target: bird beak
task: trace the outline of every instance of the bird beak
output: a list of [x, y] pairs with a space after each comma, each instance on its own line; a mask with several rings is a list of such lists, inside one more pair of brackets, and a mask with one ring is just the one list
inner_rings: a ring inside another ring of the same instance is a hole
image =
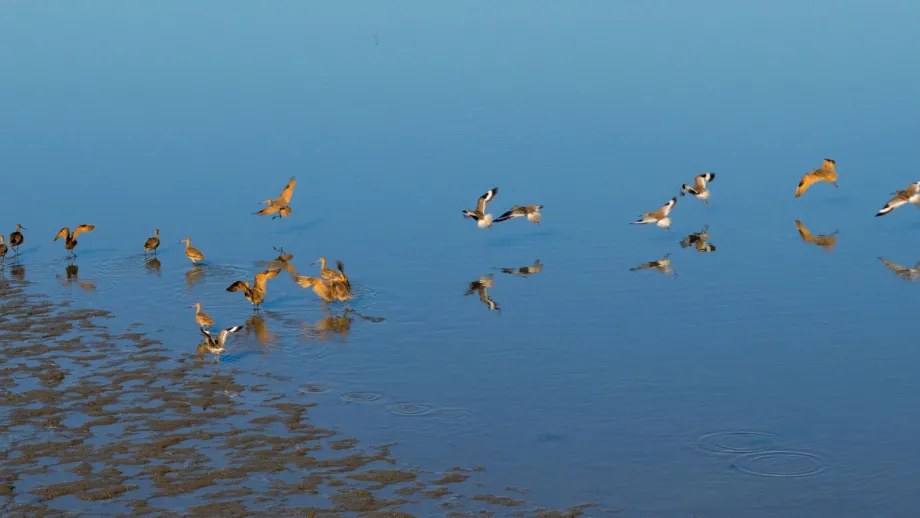
[[318, 262], [316, 261], [312, 262], [314, 263], [310, 263], [310, 265], [314, 265]]
[[21, 225], [21, 229], [24, 230], [29, 230], [25, 227], [22, 227]]
[[182, 242], [181, 240], [176, 243], [179, 244], [183, 242], [183, 240]]

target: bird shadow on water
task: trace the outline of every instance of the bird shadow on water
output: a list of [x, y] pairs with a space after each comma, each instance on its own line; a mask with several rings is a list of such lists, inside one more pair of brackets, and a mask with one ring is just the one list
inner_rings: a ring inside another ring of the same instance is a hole
[[487, 246], [498, 247], [503, 247], [514, 246], [519, 244], [533, 242], [539, 239], [544, 239], [558, 234], [557, 232], [550, 230], [539, 230], [541, 231], [526, 233], [521, 233], [507, 236], [493, 237], [487, 241]]
[[297, 224], [289, 227], [285, 226], [278, 225], [278, 230], [274, 233], [279, 234], [283, 234], [291, 232], [298, 232], [298, 233], [312, 229], [320, 225], [324, 220], [323, 218], [319, 218]]

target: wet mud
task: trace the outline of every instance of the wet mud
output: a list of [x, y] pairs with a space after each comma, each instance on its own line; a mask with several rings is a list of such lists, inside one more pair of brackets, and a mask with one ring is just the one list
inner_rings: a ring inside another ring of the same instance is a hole
[[561, 510], [545, 509], [526, 499], [524, 490], [491, 492], [477, 477], [483, 467], [454, 467], [436, 471], [408, 467], [393, 455], [393, 445], [364, 446], [351, 434], [310, 422], [313, 392], [298, 389], [291, 381], [212, 364], [205, 354], [179, 355], [135, 327], [116, 333], [105, 324], [113, 316], [105, 311], [73, 308], [35, 293], [25, 281], [0, 280], [0, 517], [109, 516], [208, 517], [281, 516], [474, 516], [579, 516], [592, 506], [580, 505]]

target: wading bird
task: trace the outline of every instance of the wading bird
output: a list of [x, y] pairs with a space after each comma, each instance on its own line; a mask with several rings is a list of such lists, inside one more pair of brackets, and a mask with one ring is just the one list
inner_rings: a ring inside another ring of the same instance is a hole
[[910, 184], [905, 190], [898, 190], [892, 193], [895, 197], [890, 200], [877, 212], [876, 217], [882, 216], [887, 214], [899, 207], [906, 204], [911, 203], [920, 207], [920, 181]]
[[191, 246], [190, 240], [189, 236], [184, 239], [179, 241], [178, 243], [185, 243], [186, 245], [185, 255], [193, 262], [193, 265], [197, 266], [199, 262], [204, 260], [205, 258], [204, 254], [199, 250]]
[[195, 318], [200, 327], [211, 328], [214, 324], [213, 319], [206, 313], [201, 310], [201, 306], [200, 302], [196, 302], [196, 303], [189, 307], [196, 309]]
[[711, 171], [695, 176], [695, 181], [693, 186], [685, 184], [682, 185], [680, 193], [682, 197], [688, 192], [695, 196], [697, 198], [703, 200], [704, 204], [708, 206], [709, 204], [708, 200], [712, 192], [707, 187], [708, 182], [712, 182], [717, 175]]
[[52, 242], [54, 242], [63, 237], [65, 238], [65, 249], [69, 251], [73, 258], [77, 256], [72, 250], [78, 245], [76, 238], [80, 233], [93, 231], [96, 225], [84, 224], [76, 227], [71, 235], [69, 228], [65, 227], [60, 230]]
[[493, 221], [496, 222], [500, 222], [519, 217], [525, 217], [536, 225], [539, 226], [542, 215], [539, 211], [543, 209], [543, 205], [533, 205], [521, 206], [515, 205], [511, 210], [506, 212]]
[[243, 291], [245, 298], [251, 302], [254, 310], [258, 308], [263, 301], [266, 294], [266, 281], [278, 275], [281, 270], [276, 268], [265, 270], [256, 274], [252, 284], [245, 281], [236, 281], [225, 290], [229, 292]]
[[324, 280], [334, 283], [342, 283], [345, 289], [349, 292], [351, 291], [350, 281], [344, 272], [342, 261], [336, 261], [337, 270], [326, 267], [326, 258], [323, 256], [310, 264], [316, 264], [317, 262], [321, 264], [321, 274]]
[[631, 224], [656, 224], [657, 226], [665, 228], [666, 232], [670, 230], [671, 219], [668, 217], [671, 211], [677, 202], [677, 197], [674, 197], [661, 207], [653, 212], [643, 212], [640, 218]]
[[288, 204], [290, 203], [296, 183], [295, 177], [291, 177], [286, 186], [277, 199], [267, 199], [259, 203], [269, 204], [268, 206], [256, 213], [258, 215], [265, 215], [279, 213], [271, 219], [287, 217], [291, 214], [291, 209]]
[[155, 253], [160, 244], [159, 233], [159, 229], [155, 229], [154, 236], [149, 238], [145, 242], [144, 247], [144, 251], [145, 255], [151, 251]]
[[28, 230], [20, 224], [16, 224], [16, 230], [10, 234], [9, 239], [9, 247], [14, 248], [17, 255], [19, 252], [19, 248], [24, 241], [24, 237], [21, 230]]
[[811, 185], [822, 181], [832, 183], [837, 188], [839, 187], [836, 181], [838, 176], [835, 170], [835, 160], [825, 158], [822, 167], [805, 174], [798, 185], [795, 193], [795, 197], [800, 197]]
[[216, 337], [209, 331], [203, 327], [199, 327], [201, 332], [205, 338], [205, 341], [199, 347], [199, 352], [203, 350], [218, 355], [225, 351], [224, 344], [231, 333], [236, 333], [245, 327], [241, 325], [231, 327], [221, 330]]
[[468, 217], [474, 219], [477, 223], [478, 228], [491, 227], [493, 220], [493, 215], [485, 213], [487, 205], [497, 194], [499, 188], [495, 187], [478, 198], [476, 209], [472, 211], [468, 210], [463, 210], [462, 213], [464, 217]]

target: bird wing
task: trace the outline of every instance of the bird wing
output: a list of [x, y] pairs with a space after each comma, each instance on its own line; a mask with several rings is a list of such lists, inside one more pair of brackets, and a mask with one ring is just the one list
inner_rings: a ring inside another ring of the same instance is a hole
[[295, 177], [291, 177], [289, 181], [284, 189], [281, 193], [279, 197], [275, 200], [275, 204], [282, 206], [287, 205], [290, 201], [292, 197], [294, 189], [296, 185], [296, 181]]
[[650, 214], [649, 216], [657, 219], [661, 219], [667, 216], [671, 212], [672, 208], [676, 205], [677, 201], [677, 197], [674, 197], [661, 207], [657, 210]]
[[695, 186], [697, 190], [702, 191], [706, 189], [708, 177], [708, 173], [704, 173], [696, 176], [695, 179]]
[[481, 289], [482, 283], [478, 280], [469, 283], [469, 287], [468, 288], [464, 294], [464, 296], [467, 296], [472, 294], [478, 290]]
[[887, 267], [892, 270], [896, 272], [901, 272], [907, 269], [903, 266], [892, 262], [887, 260], [882, 257], [879, 257], [879, 260]]
[[298, 285], [304, 288], [309, 288], [318, 283], [323, 282], [323, 279], [306, 276], [297, 275], [295, 279]]
[[250, 289], [249, 283], [245, 281], [236, 281], [229, 286], [226, 291], [230, 292], [234, 292], [242, 290], [245, 293], [249, 293]]
[[280, 210], [281, 206], [272, 204], [254, 214], [259, 215], [263, 215], [274, 214]]
[[266, 280], [276, 276], [281, 272], [280, 268], [273, 268], [275, 269], [270, 269], [260, 272], [255, 275], [254, 285], [264, 288]]
[[489, 202], [497, 195], [498, 189], [497, 187], [491, 189], [478, 198], [476, 211], [482, 214], [485, 214], [486, 207], [488, 202]]
[[913, 195], [909, 190], [899, 190], [894, 193], [896, 195], [890, 200], [877, 212], [876, 216], [882, 216], [907, 203]]
[[800, 182], [797, 187], [795, 197], [799, 197], [813, 184], [822, 180], [821, 174], [817, 171], [811, 171], [803, 176]]
[[481, 215], [478, 211], [463, 210], [462, 212], [464, 216], [464, 217], [468, 217], [478, 221], [481, 217]]
[[237, 326], [235, 326], [221, 330], [218, 335], [217, 340], [217, 345], [222, 347], [230, 333], [235, 333], [243, 328], [242, 324]]
[[800, 235], [803, 240], [804, 241], [809, 243], [814, 242], [814, 238], [809, 231], [804, 225], [801, 221], [797, 220], [796, 219], [795, 224]]
[[81, 233], [85, 232], [89, 232], [95, 229], [95, 225], [85, 224], [77, 226], [73, 233], [72, 238], [75, 239]]
[[203, 327], [200, 327], [200, 331], [205, 337], [210, 345], [215, 345], [215, 341], [213, 335], [207, 330]]
[[484, 285], [480, 285], [478, 292], [480, 301], [487, 305], [490, 310], [500, 311], [500, 306], [490, 297], [488, 295], [486, 287]]
[[66, 239], [69, 233], [69, 228], [65, 227], [58, 232], [53, 241], [57, 241], [58, 239], [62, 237]]
[[527, 215], [524, 209], [515, 205], [511, 210], [507, 211], [500, 216], [495, 220], [497, 222], [506, 221], [506, 220]]

